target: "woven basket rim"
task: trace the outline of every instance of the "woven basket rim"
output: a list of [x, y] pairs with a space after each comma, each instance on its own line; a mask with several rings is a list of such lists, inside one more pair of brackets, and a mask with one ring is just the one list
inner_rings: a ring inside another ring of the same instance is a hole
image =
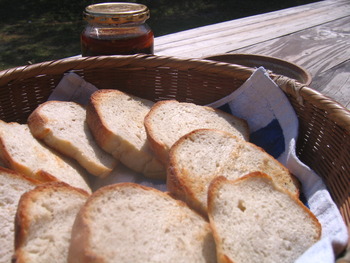
[[65, 58], [56, 60], [46, 61], [29, 65], [16, 67], [0, 71], [0, 86], [5, 84], [18, 78], [26, 78], [27, 75], [53, 74], [57, 72], [64, 72], [76, 69], [86, 69], [107, 66], [114, 64], [118, 65], [118, 67], [129, 67], [133, 66], [146, 67], [174, 67], [181, 70], [185, 70], [198, 69], [204, 72], [207, 71], [213, 73], [232, 75], [232, 69], [244, 76], [249, 77], [254, 70], [254, 69], [238, 65], [221, 62], [214, 62], [201, 59], [186, 59], [166, 56], [148, 55], [118, 55], [106, 56], [84, 57], [76, 56], [78, 57]]
[[[29, 65], [16, 67], [0, 71], [0, 87], [18, 79], [26, 79], [27, 77], [38, 76], [45, 74], [62, 74], [68, 71], [78, 69], [85, 69], [110, 66], [127, 67], [174, 67], [180, 70], [200, 70], [204, 72], [221, 74], [225, 76], [240, 75], [244, 78], [248, 79], [255, 69], [240, 65], [223, 62], [219, 62], [202, 59], [188, 59], [169, 56], [148, 55], [139, 54], [135, 55], [119, 55], [107, 56], [85, 57], [78, 56], [42, 62]], [[284, 92], [294, 97], [302, 104], [304, 100], [308, 100], [321, 109], [327, 111], [332, 118], [347, 131], [350, 132], [350, 111], [335, 100], [307, 86], [287, 77], [278, 75], [271, 73], [270, 76]]]

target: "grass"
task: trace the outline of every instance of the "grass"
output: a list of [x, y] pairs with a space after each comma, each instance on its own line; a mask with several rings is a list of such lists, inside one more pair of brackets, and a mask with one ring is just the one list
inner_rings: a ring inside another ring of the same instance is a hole
[[0, 47], [0, 69], [35, 63], [47, 60], [57, 59], [80, 53], [79, 38], [78, 33], [81, 29], [81, 23], [77, 22], [54, 22], [46, 23], [43, 21], [27, 21], [23, 20], [11, 25], [7, 25], [3, 27], [0, 33], [0, 38], [3, 42]]
[[[58, 1], [46, 0], [0, 0], [0, 70], [44, 61], [57, 59], [80, 54], [80, 44], [79, 36], [84, 24], [82, 20], [82, 11], [87, 5], [104, 1], [62, 0]], [[251, 0], [242, 1], [230, 0], [219, 0], [215, 1], [209, 0], [146, 0], [132, 1], [128, 2], [139, 2], [147, 5], [151, 11], [151, 17], [148, 23], [153, 29], [155, 36], [159, 36], [196, 27], [220, 22], [247, 16], [271, 11], [316, 1], [309, 0], [267, 0], [263, 1]]]

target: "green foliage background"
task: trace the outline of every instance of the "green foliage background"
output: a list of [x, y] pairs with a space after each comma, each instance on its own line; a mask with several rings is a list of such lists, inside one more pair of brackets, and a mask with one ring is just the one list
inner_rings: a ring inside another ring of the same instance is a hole
[[[87, 5], [106, 1], [82, 0], [0, 0], [0, 70], [23, 65], [62, 58], [79, 54], [80, 50], [79, 36], [84, 24], [82, 20], [82, 12]], [[144, 0], [135, 1], [131, 0], [127, 2], [137, 2], [147, 5], [151, 11], [151, 17], [148, 21], [156, 36], [159, 36], [196, 27], [248, 16], [314, 2], [310, 0], [247, 0], [243, 1], [233, 0]]]

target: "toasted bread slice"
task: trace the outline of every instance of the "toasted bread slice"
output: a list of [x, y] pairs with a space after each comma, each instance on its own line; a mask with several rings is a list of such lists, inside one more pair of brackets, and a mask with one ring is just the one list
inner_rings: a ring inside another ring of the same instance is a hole
[[106, 151], [111, 154], [125, 165], [134, 171], [139, 172], [150, 178], [165, 179], [166, 175], [165, 168], [156, 158], [149, 147], [146, 132], [144, 126], [144, 118], [152, 106], [153, 102], [130, 95], [117, 90], [99, 90], [92, 94], [87, 109], [87, 122], [98, 144]]
[[87, 175], [79, 165], [77, 165], [46, 146], [35, 138], [33, 137], [27, 124], [11, 123], [0, 121], [0, 156], [8, 168], [24, 174], [42, 182], [62, 181], [68, 184], [82, 189], [88, 192], [92, 192], [87, 182]]
[[209, 107], [197, 105], [190, 103], [179, 102], [174, 100], [157, 102], [152, 108], [145, 118], [145, 126], [149, 141], [152, 149], [156, 155], [164, 164], [168, 164], [169, 152], [173, 144], [184, 135], [196, 129], [216, 129], [225, 131], [231, 133], [244, 140], [248, 140], [249, 136], [249, 130], [246, 121], [224, 112], [220, 110]]
[[15, 230], [16, 234], [15, 241], [15, 252], [13, 262], [20, 263], [60, 262], [64, 263], [67, 262], [67, 258], [70, 241], [72, 227], [76, 216], [79, 210], [86, 201], [89, 195], [84, 191], [61, 182], [54, 182], [40, 185], [34, 189], [23, 194], [19, 202], [16, 217], [16, 225]]
[[215, 245], [208, 222], [198, 214], [189, 208], [182, 202], [174, 199], [167, 194], [155, 189], [131, 183], [121, 183], [104, 187], [94, 192], [80, 211], [73, 227], [68, 262], [74, 263], [85, 262], [131, 262], [135, 263], [140, 262], [216, 262]]
[[168, 190], [178, 198], [184, 200], [192, 207], [204, 215], [207, 215], [207, 191], [210, 183], [216, 176], [224, 176], [230, 179], [236, 179], [250, 172], [261, 171], [270, 175], [277, 184], [286, 189], [296, 196], [299, 196], [299, 184], [287, 169], [275, 159], [262, 149], [229, 133], [217, 130], [207, 129], [198, 129], [184, 136], [174, 144], [170, 152], [170, 159], [168, 172], [167, 185]]
[[242, 262], [246, 263], [263, 262], [293, 262], [310, 247], [320, 239], [321, 233], [321, 226], [317, 219], [298, 199], [275, 184], [268, 175], [257, 172], [243, 177], [234, 181], [221, 177], [214, 179], [209, 188], [208, 197], [208, 214], [216, 243], [218, 262]]
[[17, 209], [18, 202], [21, 196], [26, 192], [31, 190], [41, 183], [23, 175], [2, 167], [0, 167], [0, 245], [0, 262], [10, 262], [14, 252], [15, 222], [15, 216]]
[[33, 135], [38, 139], [42, 140], [50, 147], [75, 160], [90, 173], [95, 176], [104, 177], [108, 175], [117, 164], [117, 160], [98, 146], [94, 139], [86, 122], [86, 111], [84, 107], [74, 102], [64, 101], [48, 101], [38, 106], [28, 118], [28, 125]]

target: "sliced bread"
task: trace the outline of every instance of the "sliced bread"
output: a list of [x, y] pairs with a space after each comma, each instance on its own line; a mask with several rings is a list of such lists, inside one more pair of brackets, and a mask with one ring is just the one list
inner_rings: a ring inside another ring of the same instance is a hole
[[42, 140], [50, 147], [75, 160], [90, 173], [95, 176], [104, 177], [108, 175], [117, 164], [117, 160], [98, 146], [94, 139], [86, 122], [86, 111], [83, 106], [74, 102], [66, 101], [48, 101], [38, 106], [28, 118], [28, 125], [33, 135], [38, 139]]
[[8, 168], [24, 174], [42, 182], [61, 181], [78, 188], [80, 188], [88, 192], [92, 192], [87, 182], [87, 173], [78, 165], [60, 155], [33, 137], [27, 124], [20, 124], [15, 122], [9, 123], [0, 120], [0, 156]]
[[117, 90], [98, 90], [92, 94], [90, 101], [87, 107], [87, 122], [98, 144], [107, 152], [111, 154], [125, 165], [134, 171], [142, 173], [146, 176], [152, 178], [164, 179], [166, 176], [165, 168], [156, 158], [149, 147], [146, 132], [144, 126], [144, 118], [154, 103], [151, 101], [127, 94]]
[[101, 188], [92, 194], [79, 213], [73, 227], [68, 262], [74, 263], [107, 262], [183, 262], [216, 262], [215, 245], [209, 224], [205, 219], [189, 208], [182, 202], [174, 199], [167, 194], [155, 189], [131, 183], [120, 183]]
[[6, 168], [0, 167], [0, 245], [0, 263], [6, 263], [10, 262], [14, 252], [15, 222], [15, 217], [17, 209], [18, 202], [21, 196], [26, 192], [36, 187], [40, 182], [34, 180], [21, 174], [15, 172]]
[[224, 176], [230, 179], [236, 179], [250, 172], [261, 171], [270, 175], [277, 184], [297, 196], [299, 195], [299, 186], [297, 181], [285, 167], [262, 149], [229, 133], [222, 131], [210, 129], [200, 129], [189, 133], [176, 142], [171, 149], [169, 154], [170, 158], [167, 179], [167, 187], [170, 192], [178, 198], [184, 200], [192, 207], [204, 215], [207, 215], [207, 191], [210, 183], [216, 176]]
[[197, 105], [190, 103], [180, 102], [173, 100], [156, 102], [145, 118], [145, 126], [149, 142], [152, 149], [156, 155], [164, 164], [168, 164], [169, 150], [173, 144], [184, 135], [194, 130], [203, 128], [223, 130], [233, 134], [242, 139], [248, 140], [249, 136], [249, 130], [246, 121], [224, 112], [220, 110], [209, 107]]
[[86, 201], [89, 195], [84, 191], [61, 182], [43, 184], [30, 191], [26, 192], [20, 199], [17, 210], [15, 230], [16, 234], [15, 239], [15, 251], [13, 263], [31, 263], [58, 262], [66, 263], [67, 259], [72, 227], [76, 216], [79, 210]]
[[234, 181], [221, 177], [214, 179], [209, 188], [208, 197], [208, 213], [216, 244], [218, 263], [227, 262], [262, 263], [292, 263], [311, 246], [320, 239], [321, 231], [321, 226], [316, 217], [294, 196], [277, 186], [269, 176], [259, 172], [255, 172]]

